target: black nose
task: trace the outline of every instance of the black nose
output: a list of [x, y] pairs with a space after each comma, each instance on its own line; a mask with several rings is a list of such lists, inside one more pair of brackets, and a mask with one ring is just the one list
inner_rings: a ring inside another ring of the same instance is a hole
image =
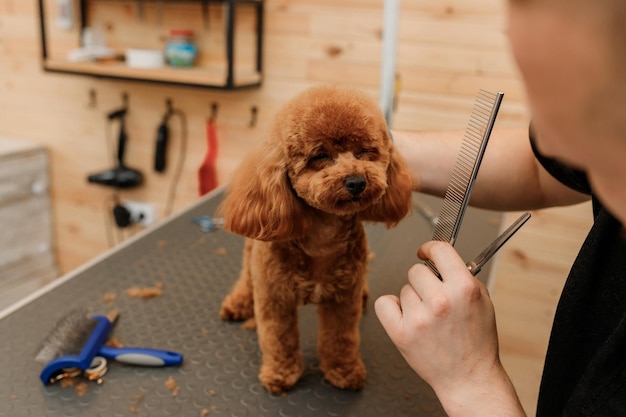
[[344, 179], [344, 185], [349, 192], [353, 195], [358, 195], [363, 192], [366, 187], [366, 181], [364, 177], [355, 175], [353, 176], [349, 176]]

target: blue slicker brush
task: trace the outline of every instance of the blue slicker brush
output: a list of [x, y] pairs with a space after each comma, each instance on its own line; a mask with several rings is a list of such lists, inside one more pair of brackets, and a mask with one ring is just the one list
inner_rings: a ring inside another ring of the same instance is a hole
[[39, 377], [45, 386], [58, 380], [60, 375], [64, 375], [76, 370], [84, 371], [90, 368], [94, 359], [98, 356], [132, 365], [149, 366], [163, 366], [180, 365], [184, 359], [180, 353], [156, 349], [140, 348], [117, 348], [104, 345], [112, 328], [112, 324], [108, 317], [99, 315], [88, 315], [85, 310], [79, 309], [71, 312], [61, 319], [43, 342], [40, 350], [35, 359], [45, 365]]

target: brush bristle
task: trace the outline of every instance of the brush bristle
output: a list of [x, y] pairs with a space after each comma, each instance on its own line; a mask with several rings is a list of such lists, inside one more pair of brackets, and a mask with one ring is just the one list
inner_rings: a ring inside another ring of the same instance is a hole
[[72, 311], [57, 322], [54, 328], [42, 343], [40, 351], [36, 355], [35, 360], [41, 363], [47, 363], [56, 358], [68, 355], [78, 355], [93, 332], [97, 324], [97, 320], [90, 317], [85, 310], [80, 309]]
[[487, 143], [503, 94], [499, 93], [494, 94], [481, 89], [475, 101], [474, 106], [446, 193], [441, 208], [433, 236], [433, 240], [447, 241], [452, 244], [455, 242], [463, 215], [469, 201], [469, 195], [485, 150]]

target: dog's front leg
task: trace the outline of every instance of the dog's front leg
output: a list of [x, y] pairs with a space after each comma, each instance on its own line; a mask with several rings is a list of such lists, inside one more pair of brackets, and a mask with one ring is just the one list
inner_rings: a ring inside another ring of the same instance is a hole
[[267, 285], [257, 285], [254, 294], [254, 305], [259, 343], [262, 354], [262, 365], [260, 370], [259, 377], [263, 385], [268, 391], [278, 394], [283, 393], [295, 385], [303, 372], [303, 363], [299, 343], [298, 319], [297, 312], [298, 304], [296, 296], [292, 289], [274, 282]]
[[250, 258], [254, 242], [250, 239], [247, 239], [244, 246], [242, 268], [240, 276], [230, 294], [226, 296], [221, 305], [220, 316], [223, 320], [234, 321], [247, 320], [253, 318], [254, 313], [253, 308], [253, 288], [251, 276]]
[[358, 390], [363, 388], [366, 377], [366, 370], [361, 358], [359, 348], [360, 341], [359, 324], [362, 315], [363, 303], [361, 294], [359, 293], [348, 300], [327, 302], [318, 306], [319, 327], [318, 344], [318, 350], [321, 362], [320, 367], [328, 381], [333, 385], [341, 389]]

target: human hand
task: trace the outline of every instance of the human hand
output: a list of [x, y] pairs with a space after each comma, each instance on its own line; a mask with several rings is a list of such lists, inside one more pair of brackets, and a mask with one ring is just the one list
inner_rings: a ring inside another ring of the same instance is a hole
[[467, 411], [480, 404], [481, 399], [503, 389], [514, 405], [513, 409], [521, 410], [517, 397], [499, 359], [494, 309], [486, 287], [468, 271], [465, 263], [449, 243], [433, 241], [424, 244], [418, 251], [418, 257], [424, 260], [429, 259], [435, 264], [442, 277], [441, 281], [425, 264], [416, 264], [408, 271], [408, 283], [402, 289], [399, 297], [388, 295], [380, 297], [375, 304], [376, 314], [391, 339], [408, 363], [434, 390], [450, 415], [449, 407], [462, 405]]

